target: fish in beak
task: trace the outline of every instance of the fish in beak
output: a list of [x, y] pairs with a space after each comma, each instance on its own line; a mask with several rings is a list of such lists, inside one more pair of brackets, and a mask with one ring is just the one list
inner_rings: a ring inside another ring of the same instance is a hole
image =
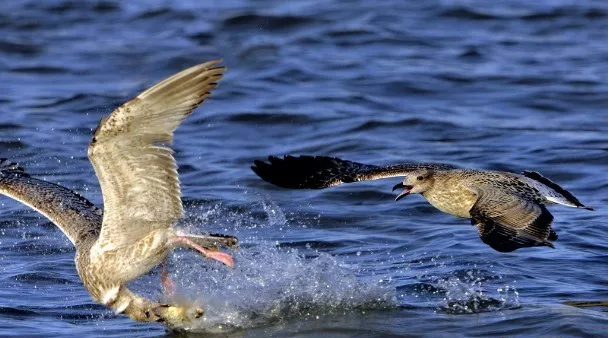
[[404, 188], [404, 192], [403, 190], [395, 199], [396, 202], [409, 194], [413, 187], [414, 186], [408, 185], [404, 185], [403, 182], [400, 182], [393, 187], [392, 191], [396, 191], [395, 190], [400, 188]]

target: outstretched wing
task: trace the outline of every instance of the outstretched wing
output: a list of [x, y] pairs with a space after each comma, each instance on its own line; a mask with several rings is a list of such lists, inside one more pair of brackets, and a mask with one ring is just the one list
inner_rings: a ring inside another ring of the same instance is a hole
[[102, 211], [82, 196], [68, 189], [58, 185], [31, 177], [20, 167], [3, 157], [0, 161], [0, 193], [26, 204], [46, 217], [59, 227], [75, 246], [90, 236], [97, 237], [101, 228], [102, 220]]
[[557, 236], [551, 228], [553, 217], [544, 205], [538, 203], [500, 189], [490, 187], [476, 189], [478, 200], [471, 209], [472, 224], [477, 225], [479, 234], [483, 242], [500, 252], [510, 252], [523, 247], [545, 246], [554, 247], [548, 240], [556, 240]]
[[256, 174], [264, 180], [279, 187], [297, 189], [320, 189], [347, 183], [393, 177], [404, 176], [413, 171], [421, 169], [450, 170], [458, 168], [448, 164], [424, 163], [409, 163], [386, 166], [369, 165], [325, 156], [302, 156], [296, 157], [287, 155], [282, 158], [269, 156], [269, 163], [257, 160], [251, 168]]
[[210, 95], [209, 91], [217, 86], [217, 82], [223, 75], [224, 67], [218, 67], [219, 61], [212, 61], [189, 68], [162, 81], [116, 109], [108, 117], [103, 119], [96, 130], [88, 150], [88, 154], [101, 185], [104, 203], [103, 223], [100, 237], [96, 244], [96, 250], [106, 250], [132, 244], [154, 230], [168, 227], [182, 217], [183, 210], [176, 162], [169, 147], [173, 139], [173, 132], [184, 119], [188, 115]]

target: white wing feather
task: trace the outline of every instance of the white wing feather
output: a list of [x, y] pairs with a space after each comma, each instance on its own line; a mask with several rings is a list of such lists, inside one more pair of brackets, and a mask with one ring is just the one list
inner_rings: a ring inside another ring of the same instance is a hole
[[102, 120], [95, 132], [88, 150], [88, 156], [93, 165], [102, 189], [104, 204], [104, 210], [101, 234], [92, 250], [101, 252], [132, 244], [157, 229], [167, 228], [183, 216], [183, 212], [177, 167], [172, 150], [169, 146], [173, 140], [173, 132], [185, 118], [189, 114], [210, 95], [209, 91], [217, 86], [217, 81], [222, 77], [225, 67], [218, 67], [219, 61], [212, 61], [189, 68], [162, 81], [116, 109], [106, 118]]

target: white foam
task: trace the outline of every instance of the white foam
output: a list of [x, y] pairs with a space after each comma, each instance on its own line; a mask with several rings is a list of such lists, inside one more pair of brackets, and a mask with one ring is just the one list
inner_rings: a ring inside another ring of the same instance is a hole
[[236, 264], [234, 270], [230, 270], [218, 265], [202, 261], [198, 264], [189, 259], [187, 265], [181, 263], [185, 253], [175, 254], [171, 260], [172, 266], [186, 266], [171, 272], [173, 279], [181, 285], [180, 294], [192, 300], [204, 309], [206, 314], [192, 329], [198, 331], [224, 331], [239, 328], [252, 327], [285, 320], [295, 317], [306, 317], [314, 319], [325, 314], [396, 306], [395, 288], [358, 276], [356, 272], [328, 254], [321, 254], [315, 258], [310, 259], [303, 257], [296, 249], [285, 249], [269, 244], [257, 244], [238, 250], [235, 255]]
[[457, 277], [453, 276], [443, 279], [437, 280], [437, 286], [445, 292], [443, 300], [440, 305], [440, 309], [445, 312], [456, 314], [487, 312], [516, 308], [520, 307], [519, 293], [513, 285], [505, 284], [495, 290], [489, 290], [485, 282], [485, 278], [478, 277], [474, 275], [474, 271], [470, 270], [467, 277]]
[[[286, 218], [276, 204], [266, 201], [261, 203], [269, 221], [265, 225], [248, 214], [217, 205], [202, 207], [195, 213], [199, 216], [189, 216], [188, 223], [206, 224], [229, 223], [242, 229], [238, 235], [242, 241], [240, 248], [232, 252], [235, 259], [235, 268], [231, 269], [187, 251], [177, 251], [170, 255], [170, 274], [179, 287], [179, 296], [172, 300], [179, 302], [185, 298], [192, 300], [194, 304], [203, 308], [206, 314], [189, 329], [194, 331], [221, 332], [276, 323], [296, 317], [314, 320], [323, 315], [383, 308], [397, 307], [395, 287], [371, 275], [361, 274], [359, 270], [326, 253], [317, 253], [315, 257], [307, 257], [297, 249], [284, 247], [277, 243], [259, 237], [258, 230], [262, 227], [266, 233], [278, 227], [289, 227]], [[246, 238], [243, 228], [252, 230]], [[235, 228], [231, 228], [228, 233], [235, 234]]]

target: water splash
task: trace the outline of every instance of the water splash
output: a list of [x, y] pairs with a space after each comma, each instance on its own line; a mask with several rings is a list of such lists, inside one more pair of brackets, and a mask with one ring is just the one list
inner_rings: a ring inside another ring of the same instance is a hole
[[[234, 270], [203, 259], [188, 251], [176, 251], [170, 258], [170, 274], [179, 286], [179, 296], [174, 301], [179, 302], [181, 298], [188, 298], [206, 311], [205, 315], [189, 329], [194, 331], [219, 332], [279, 323], [296, 317], [314, 320], [324, 315], [393, 307], [397, 306], [394, 287], [369, 275], [362, 275], [359, 270], [326, 253], [317, 253], [313, 259], [298, 249], [281, 247], [280, 243], [262, 239], [251, 233], [242, 239], [241, 247], [233, 252], [236, 263]], [[250, 214], [217, 205], [201, 207], [189, 220], [202, 224], [230, 223], [241, 227], [241, 232], [247, 229], [271, 228], [287, 226], [287, 220], [277, 205], [261, 202], [268, 221], [259, 220]]]
[[487, 291], [487, 287], [484, 283], [486, 278], [476, 275], [477, 270], [467, 270], [467, 277], [456, 277], [452, 276], [445, 279], [441, 279], [437, 281], [437, 285], [444, 291], [444, 297], [439, 309], [444, 312], [452, 314], [466, 314], [496, 311], [518, 308], [520, 307], [519, 293], [514, 286], [505, 285], [496, 289], [497, 294]]
[[[181, 294], [195, 300], [205, 309], [207, 315], [191, 329], [198, 331], [223, 331], [256, 326], [284, 321], [296, 317], [315, 318], [326, 314], [371, 309], [395, 307], [395, 291], [391, 287], [357, 276], [355, 272], [330, 255], [322, 254], [312, 259], [307, 259], [295, 249], [285, 249], [267, 243], [243, 248], [235, 253], [236, 267], [231, 271], [219, 266], [209, 267], [209, 263], [188, 264], [188, 268], [176, 270], [172, 275], [182, 286]], [[182, 254], [174, 255], [173, 263], [179, 267]]]
[[492, 262], [482, 261], [475, 262], [455, 260], [452, 256], [435, 255], [417, 259], [410, 261], [408, 273], [414, 277], [416, 282], [403, 285], [398, 288], [400, 292], [398, 297], [401, 303], [412, 305], [434, 308], [436, 312], [452, 314], [468, 314], [516, 309], [520, 307], [520, 296], [514, 281], [508, 281], [501, 273], [486, 269], [494, 267]]
[[263, 210], [267, 214], [268, 220], [269, 225], [282, 225], [288, 223], [287, 219], [284, 213], [274, 201], [270, 200], [263, 200], [261, 202]]

